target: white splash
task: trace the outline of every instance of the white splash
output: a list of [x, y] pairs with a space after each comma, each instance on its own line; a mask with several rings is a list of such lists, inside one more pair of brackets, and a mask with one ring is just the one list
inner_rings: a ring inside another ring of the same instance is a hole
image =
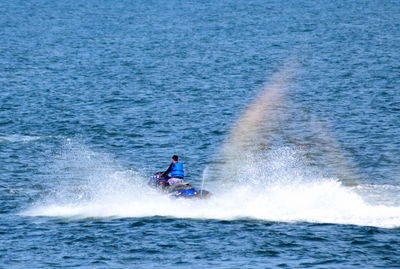
[[[28, 216], [44, 216], [74, 219], [97, 218], [120, 218], [162, 216], [180, 218], [233, 220], [246, 218], [270, 221], [330, 223], [363, 225], [389, 228], [400, 227], [400, 204], [387, 205], [376, 197], [367, 203], [356, 190], [344, 186], [336, 180], [322, 177], [305, 171], [309, 171], [293, 149], [283, 148], [262, 156], [248, 157], [241, 174], [246, 176], [237, 181], [226, 184], [212, 186], [213, 196], [207, 200], [199, 200], [173, 199], [152, 189], [146, 185], [146, 178], [130, 170], [125, 170], [111, 162], [109, 158], [82, 148], [71, 153], [71, 158], [62, 160], [69, 169], [70, 176], [77, 172], [81, 176], [80, 181], [63, 179], [65, 183], [52, 195], [45, 198], [20, 214]], [[200, 179], [194, 185], [202, 184]], [[78, 166], [80, 171], [73, 171]]]

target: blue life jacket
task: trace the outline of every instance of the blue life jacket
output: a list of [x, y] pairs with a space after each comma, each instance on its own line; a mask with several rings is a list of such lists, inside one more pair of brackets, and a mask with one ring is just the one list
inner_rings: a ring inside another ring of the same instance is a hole
[[183, 164], [179, 162], [175, 162], [177, 163], [172, 163], [172, 165], [171, 169], [170, 174], [173, 179], [175, 177], [180, 178], [184, 178], [184, 173]]

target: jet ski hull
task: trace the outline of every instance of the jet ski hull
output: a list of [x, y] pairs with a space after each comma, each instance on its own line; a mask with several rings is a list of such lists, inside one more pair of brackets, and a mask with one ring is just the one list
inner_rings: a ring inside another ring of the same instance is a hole
[[168, 179], [163, 178], [159, 178], [155, 176], [151, 176], [148, 184], [152, 187], [157, 189], [164, 193], [168, 193], [171, 198], [178, 199], [178, 198], [193, 199], [206, 199], [210, 197], [211, 193], [205, 190], [198, 190], [194, 188], [191, 184], [185, 182], [183, 183], [179, 183], [171, 185], [168, 183]]

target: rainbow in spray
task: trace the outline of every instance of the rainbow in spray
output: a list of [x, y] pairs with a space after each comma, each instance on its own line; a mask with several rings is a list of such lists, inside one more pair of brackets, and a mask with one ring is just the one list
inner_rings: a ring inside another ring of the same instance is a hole
[[[255, 219], [268, 221], [303, 222], [350, 224], [391, 228], [400, 227], [400, 201], [393, 201], [387, 193], [400, 191], [397, 186], [367, 186], [359, 185], [346, 186], [339, 177], [327, 177], [320, 171], [312, 167], [301, 151], [294, 147], [274, 143], [283, 125], [288, 107], [287, 92], [295, 70], [295, 65], [289, 64], [276, 73], [250, 106], [246, 108], [232, 129], [221, 151], [223, 162], [216, 167], [221, 177], [210, 189], [214, 194], [209, 200], [174, 200], [153, 190], [146, 185], [144, 176], [116, 164], [111, 157], [95, 152], [83, 145], [69, 141], [65, 147], [63, 156], [56, 163], [58, 170], [65, 171], [64, 166], [69, 168], [70, 178], [80, 179], [54, 188], [50, 195], [46, 195], [20, 214], [30, 216], [45, 216], [72, 219], [99, 218], [129, 218], [159, 216], [179, 218], [232, 220], [241, 219]], [[338, 158], [342, 163], [342, 167], [348, 166], [343, 159]]]

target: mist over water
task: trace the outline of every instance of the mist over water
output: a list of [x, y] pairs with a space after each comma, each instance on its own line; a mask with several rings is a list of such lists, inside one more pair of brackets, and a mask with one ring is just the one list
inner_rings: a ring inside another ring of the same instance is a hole
[[382, 197], [377, 196], [366, 202], [362, 195], [352, 189], [341, 184], [338, 179], [325, 177], [317, 171], [313, 171], [295, 150], [290, 148], [280, 148], [261, 154], [242, 154], [242, 165], [235, 170], [236, 177], [229, 182], [221, 180], [205, 185], [214, 194], [209, 200], [171, 199], [168, 195], [162, 194], [147, 186], [147, 176], [136, 171], [119, 166], [111, 157], [101, 153], [97, 153], [78, 143], [68, 143], [62, 153], [52, 166], [54, 170], [55, 186], [52, 192], [20, 214], [28, 216], [44, 216], [71, 219], [102, 218], [133, 218], [160, 216], [179, 218], [229, 220], [252, 219], [272, 221], [351, 224], [392, 228], [400, 226], [400, 203], [390, 205], [383, 199], [386, 192], [381, 192]]

